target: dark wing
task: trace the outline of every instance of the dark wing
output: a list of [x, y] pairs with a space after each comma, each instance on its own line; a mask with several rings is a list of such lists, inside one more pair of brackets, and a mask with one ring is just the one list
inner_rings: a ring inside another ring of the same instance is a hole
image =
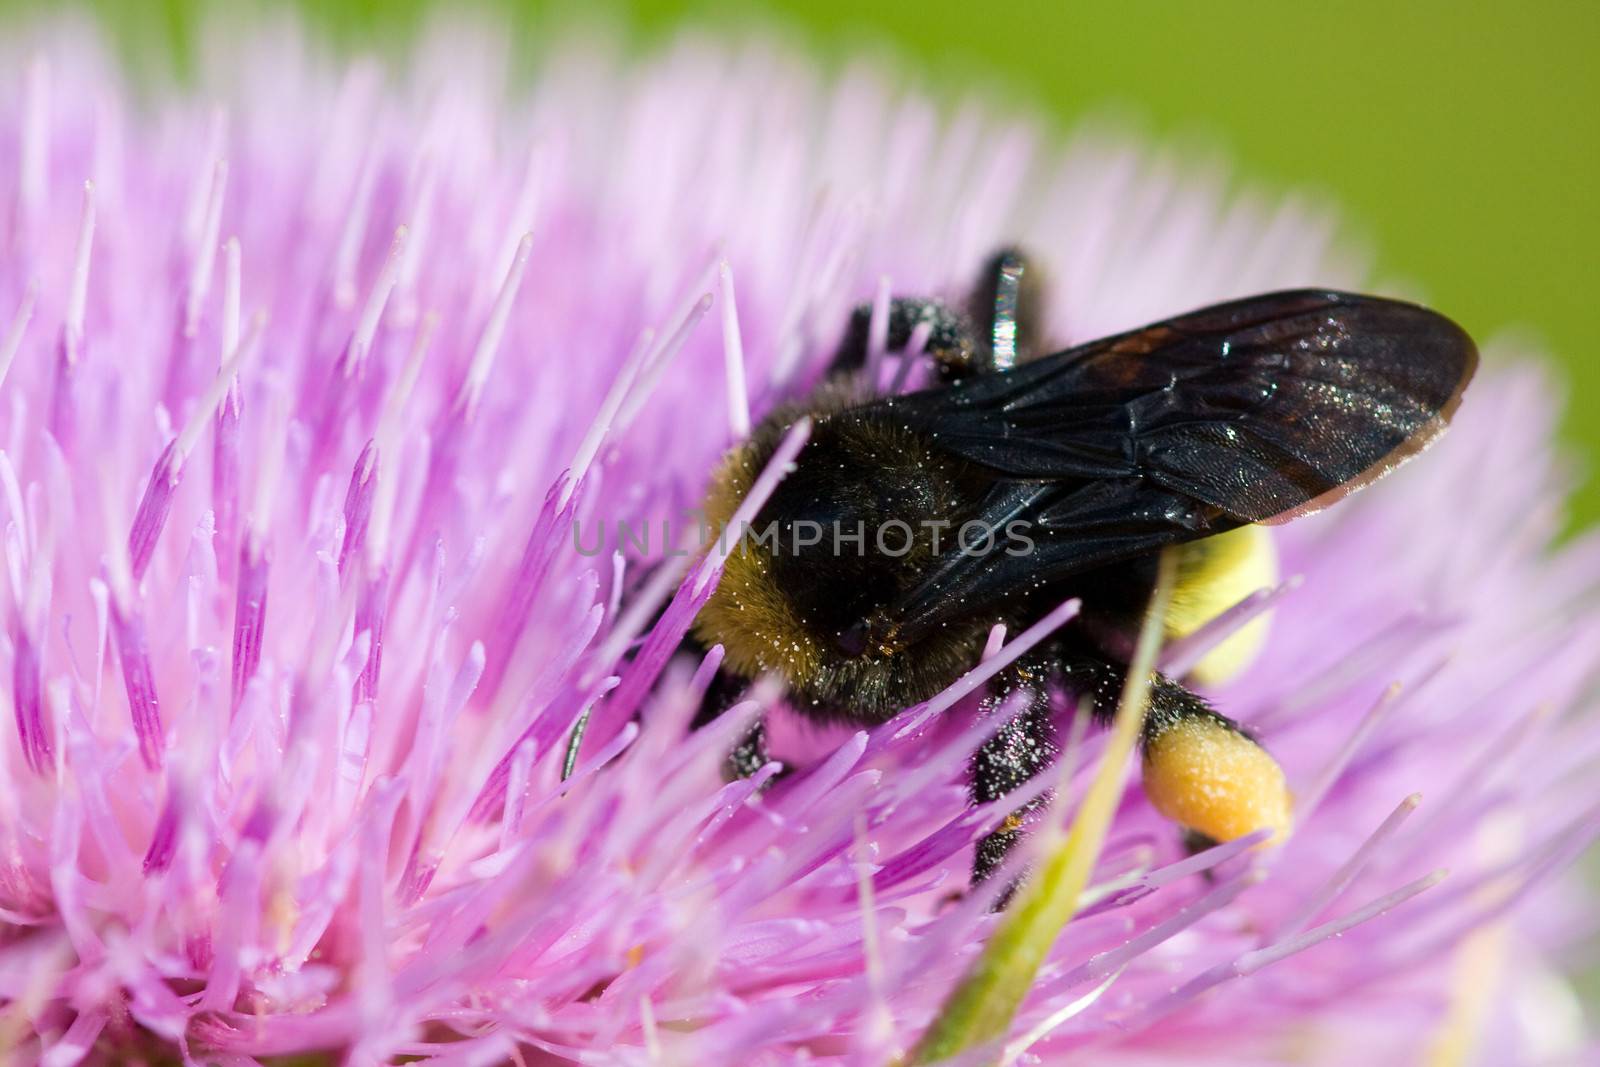
[[948, 617], [1084, 570], [1248, 523], [1281, 522], [1321, 508], [1390, 471], [1440, 434], [1477, 366], [1476, 348], [1463, 330], [1441, 315], [1409, 303], [1329, 291], [1291, 291], [1218, 305], [947, 388], [881, 400], [860, 410], [863, 417], [894, 419], [932, 437], [940, 448], [993, 473], [996, 482], [978, 517], [999, 529], [1014, 518], [1028, 523], [1035, 548], [1023, 557], [997, 552], [953, 557], [870, 628], [876, 637], [910, 639]]

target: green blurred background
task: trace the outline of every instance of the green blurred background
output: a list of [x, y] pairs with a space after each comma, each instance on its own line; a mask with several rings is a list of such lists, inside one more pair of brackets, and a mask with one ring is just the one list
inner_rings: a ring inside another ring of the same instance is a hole
[[[1275, 186], [1311, 190], [1341, 205], [1355, 235], [1373, 244], [1379, 276], [1404, 278], [1481, 339], [1513, 328], [1546, 347], [1564, 369], [1570, 388], [1566, 428], [1587, 472], [1600, 454], [1600, 346], [1594, 341], [1600, 213], [1594, 202], [1600, 147], [1600, 3], [1566, 0], [1520, 3], [1431, 0], [1401, 4], [1376, 0], [1290, 5], [1222, 0], [1205, 3], [988, 3], [927, 0], [873, 5], [851, 0], [772, 0], [751, 4], [674, 0], [609, 2], [599, 8], [644, 44], [683, 25], [777, 23], [830, 57], [864, 46], [893, 48], [922, 77], [958, 85], [973, 84], [1070, 122], [1087, 112], [1113, 107], [1155, 136], [1200, 140], [1232, 157], [1243, 177]], [[187, 60], [203, 4], [192, 0], [94, 3], [143, 61]], [[417, 30], [431, 6], [426, 0], [330, 0], [301, 5], [337, 38], [367, 48], [399, 44]], [[594, 14], [595, 4], [486, 2], [531, 44], [576, 13]], [[1600, 482], [1589, 478], [1575, 505], [1579, 521], [1600, 519]], [[40, 5], [2, 0], [0, 8]]]

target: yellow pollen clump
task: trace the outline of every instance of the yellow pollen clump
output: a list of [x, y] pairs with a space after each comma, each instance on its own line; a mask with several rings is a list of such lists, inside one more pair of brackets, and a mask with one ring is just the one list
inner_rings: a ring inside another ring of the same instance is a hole
[[[1249, 525], [1183, 545], [1178, 552], [1178, 570], [1171, 603], [1165, 619], [1165, 635], [1168, 640], [1186, 637], [1256, 591], [1276, 584], [1279, 579], [1278, 559], [1271, 533], [1263, 526]], [[1257, 657], [1265, 643], [1270, 617], [1263, 613], [1214, 646], [1193, 668], [1190, 675], [1203, 684], [1217, 685], [1239, 674]]]
[[1279, 843], [1286, 836], [1292, 821], [1292, 800], [1280, 765], [1261, 747], [1243, 735], [1209, 719], [1197, 715], [1175, 722], [1146, 744], [1143, 763], [1143, 787], [1153, 806], [1169, 819], [1218, 841], [1228, 841], [1265, 828], [1274, 831], [1269, 843]]

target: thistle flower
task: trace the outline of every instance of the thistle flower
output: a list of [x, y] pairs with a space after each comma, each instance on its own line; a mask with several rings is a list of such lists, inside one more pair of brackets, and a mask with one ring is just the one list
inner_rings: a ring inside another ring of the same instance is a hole
[[[829, 81], [783, 50], [694, 41], [627, 62], [592, 40], [552, 47], [529, 84], [511, 83], [489, 45], [436, 33], [404, 71], [330, 61], [287, 31], [208, 41], [198, 90], [135, 103], [117, 66], [75, 27], [12, 59], [0, 120], [0, 505], [5, 513], [3, 627], [13, 724], [0, 747], [0, 1043], [17, 1062], [108, 1063], [884, 1062], [911, 1049], [996, 925], [986, 893], [964, 894], [972, 844], [1005, 813], [969, 809], [961, 775], [986, 726], [973, 715], [978, 675], [874, 731], [825, 733], [782, 718], [782, 694], [763, 689], [706, 729], [686, 728], [715, 666], [671, 657], [717, 577], [719, 555], [674, 556], [713, 463], [759, 413], [814, 379], [854, 305], [881, 292], [948, 293], [1001, 241], [1023, 238], [1053, 270], [1051, 335], [1065, 345], [1225, 297], [1298, 284], [1359, 286], [1362, 274], [1315, 210], [1225, 193], [1220, 178], [1092, 130], [1059, 147], [1035, 124], [967, 105], [947, 114], [868, 66]], [[1177, 668], [1272, 608], [1262, 656], [1212, 696], [1271, 745], [1299, 796], [1295, 834], [1270, 854], [1237, 842], [1189, 857], [1135, 786], [1125, 791], [1079, 911], [1050, 950], [1002, 1048], [970, 1052], [1017, 1062], [1083, 1053], [1100, 1062], [1553, 1062], [1583, 1045], [1562, 955], [1595, 914], [1566, 870], [1598, 826], [1590, 779], [1600, 747], [1589, 689], [1600, 655], [1600, 557], [1593, 539], [1551, 548], [1566, 477], [1551, 453], [1552, 387], [1536, 364], [1499, 350], [1441, 445], [1384, 484], [1276, 533], [1285, 581], [1163, 653]], [[772, 707], [792, 774], [724, 783], [721, 758], [760, 707]], [[1076, 734], [1055, 810], [1068, 817], [1105, 741]], [[1032, 634], [1013, 635], [980, 672], [1018, 655]], [[588, 552], [593, 528], [632, 532]], [[570, 734], [589, 724], [566, 777]]]

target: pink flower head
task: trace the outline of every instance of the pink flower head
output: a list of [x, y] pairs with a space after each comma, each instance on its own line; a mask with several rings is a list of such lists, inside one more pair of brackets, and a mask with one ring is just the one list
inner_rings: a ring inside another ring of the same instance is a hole
[[[998, 921], [986, 893], [966, 893], [972, 845], [1004, 812], [970, 808], [962, 776], [989, 723], [974, 717], [978, 676], [876, 730], [823, 732], [795, 719], [768, 688], [703, 730], [687, 728], [716, 664], [672, 657], [717, 576], [719, 555], [675, 555], [717, 457], [765, 411], [813, 383], [855, 305], [882, 293], [958, 294], [995, 246], [1022, 239], [1051, 272], [1050, 337], [1063, 346], [1228, 297], [1302, 284], [1361, 286], [1322, 214], [1224, 190], [1216, 177], [1093, 131], [1067, 141], [975, 104], [946, 112], [867, 67], [828, 80], [783, 50], [689, 40], [639, 60], [578, 40], [552, 48], [524, 85], [485, 42], [437, 34], [404, 71], [332, 60], [286, 35], [218, 36], [201, 48], [203, 90], [136, 99], [121, 72], [80, 31], [62, 32], [31, 53], [9, 45], [0, 126], [0, 508], [4, 521], [0, 646], [14, 721], [0, 747], [0, 1047], [45, 1064], [348, 1062], [883, 1063], [915, 1045]], [[1278, 1063], [1552, 1062], [1583, 1047], [1562, 953], [1596, 914], [1566, 869], [1595, 833], [1600, 724], [1588, 695], [1600, 660], [1600, 544], [1551, 545], [1567, 478], [1551, 455], [1552, 387], [1537, 366], [1493, 349], [1450, 434], [1430, 454], [1380, 485], [1276, 533], [1287, 581], [1167, 656], [1179, 662], [1271, 605], [1268, 646], [1253, 668], [1210, 695], [1273, 749], [1299, 798], [1294, 836], [1271, 853], [1238, 842], [1192, 856], [1130, 784], [1079, 912], [1052, 947], [999, 1055], [1007, 1061]], [[724, 782], [723, 756], [761, 707], [773, 707], [794, 774]], [[1068, 818], [1104, 740], [1079, 738], [1057, 810]], [[646, 538], [585, 545], [623, 520]], [[1010, 635], [988, 668], [1016, 654], [1035, 634]], [[569, 737], [588, 725], [568, 779]]]

